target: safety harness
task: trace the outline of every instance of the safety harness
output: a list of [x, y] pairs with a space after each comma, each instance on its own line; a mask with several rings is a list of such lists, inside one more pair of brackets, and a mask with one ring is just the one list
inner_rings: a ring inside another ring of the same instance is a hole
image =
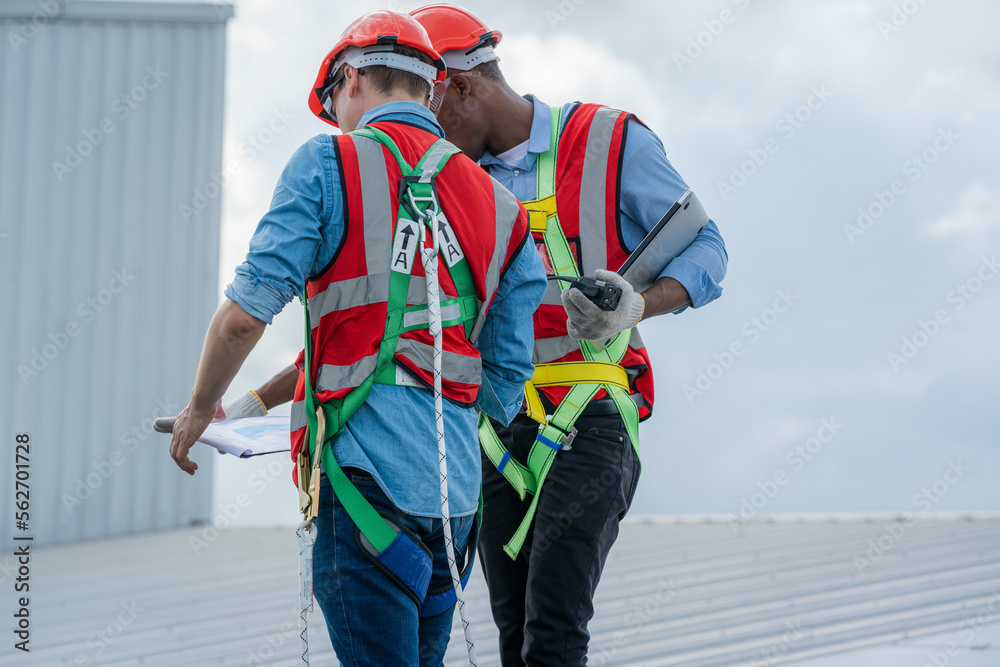
[[[639, 451], [638, 436], [639, 413], [636, 403], [630, 398], [628, 375], [620, 364], [628, 348], [631, 329], [616, 334], [600, 351], [586, 339], [579, 342], [584, 361], [537, 364], [531, 381], [525, 387], [526, 415], [539, 423], [539, 432], [530, 450], [526, 464], [516, 461], [503, 444], [486, 415], [480, 415], [479, 424], [480, 443], [488, 458], [524, 501], [527, 492], [533, 496], [524, 518], [513, 536], [503, 548], [512, 559], [516, 559], [531, 528], [542, 486], [558, 451], [571, 449], [577, 431], [574, 424], [592, 399], [603, 389], [616, 404], [637, 455]], [[538, 156], [536, 199], [522, 204], [529, 214], [531, 233], [543, 233], [543, 241], [561, 290], [569, 287], [570, 281], [581, 276], [575, 257], [559, 222], [555, 192], [558, 143], [562, 121], [562, 107], [553, 106], [550, 149]], [[570, 390], [551, 415], [547, 415], [537, 389], [546, 386], [569, 386]]]
[[[413, 168], [408, 165], [392, 138], [374, 126], [367, 126], [352, 133], [375, 141], [386, 147], [395, 158], [402, 173], [399, 188], [399, 207], [392, 238], [403, 238], [402, 251], [410, 253], [411, 261], [392, 264], [386, 324], [379, 348], [375, 371], [344, 397], [320, 403], [313, 390], [311, 325], [306, 291], [300, 297], [305, 309], [305, 410], [308, 436], [297, 458], [298, 489], [303, 522], [298, 531], [302, 562], [300, 573], [302, 580], [300, 625], [304, 665], [308, 665], [307, 614], [312, 610], [311, 547], [316, 537], [312, 525], [318, 515], [321, 462], [334, 493], [358, 529], [357, 542], [366, 555], [416, 602], [420, 618], [441, 614], [458, 601], [473, 665], [475, 656], [461, 592], [471, 575], [482, 512], [481, 500], [464, 559], [464, 567], [460, 575], [455, 565], [447, 500], [447, 473], [444, 439], [441, 379], [442, 327], [463, 325], [468, 338], [478, 314], [474, 280], [464, 253], [444, 258], [458, 296], [441, 302], [437, 277], [439, 234], [447, 231], [434, 180], [451, 157], [461, 151], [443, 139], [435, 142]], [[393, 360], [400, 335], [418, 329], [429, 329], [434, 339], [434, 383], [442, 494], [442, 521], [452, 583], [438, 590], [428, 590], [433, 568], [430, 550], [406, 527], [398, 526], [381, 516], [350, 480], [335, 459], [330, 439], [341, 432], [351, 415], [365, 402], [374, 383], [399, 385]], [[417, 246], [421, 246], [428, 293], [428, 304], [406, 305]], [[441, 321], [443, 311], [450, 319]]]

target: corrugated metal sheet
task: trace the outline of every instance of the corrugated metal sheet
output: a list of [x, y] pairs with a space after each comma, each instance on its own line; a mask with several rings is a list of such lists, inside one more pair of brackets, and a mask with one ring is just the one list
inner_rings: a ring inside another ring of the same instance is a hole
[[[724, 520], [656, 520], [631, 525], [626, 544], [612, 552], [599, 593], [598, 617], [592, 625], [591, 664], [708, 667], [809, 663], [814, 659], [957, 629], [997, 599], [991, 622], [1000, 622], [1000, 520], [997, 516], [937, 518], [888, 516], [807, 518], [755, 521], [735, 528]], [[854, 664], [847, 655], [840, 664]]]
[[[626, 521], [598, 589], [590, 655], [590, 665], [764, 666], [790, 663], [815, 667], [920, 667], [952, 640], [947, 667], [992, 667], [1000, 662], [992, 637], [1000, 637], [1000, 516], [921, 516], [898, 532], [898, 516], [762, 518], [733, 529], [723, 520], [694, 517]], [[52, 666], [88, 661], [105, 665], [297, 665], [298, 661], [297, 605], [297, 550], [293, 527], [267, 529], [189, 530], [41, 550], [35, 556], [34, 637], [30, 664]], [[496, 635], [480, 570], [476, 568], [468, 592], [480, 666], [498, 666]], [[336, 664], [320, 613], [311, 617], [311, 654], [314, 664]], [[457, 620], [445, 664], [454, 667], [465, 664], [461, 625]], [[0, 665], [25, 664], [0, 646]], [[856, 559], [871, 557], [874, 562], [859, 569]], [[868, 553], [873, 544], [883, 551]]]
[[[211, 457], [205, 456], [195, 479], [180, 473], [166, 454], [166, 440], [151, 433], [151, 419], [185, 405], [207, 323], [217, 303], [220, 197], [195, 201], [195, 189], [204, 190], [221, 163], [225, 24], [232, 7], [204, 3], [46, 2], [6, 2], [0, 15], [0, 31], [5, 37], [0, 54], [0, 235], [0, 264], [6, 289], [0, 295], [3, 398], [0, 402], [3, 488], [11, 486], [14, 433], [27, 432], [31, 438], [31, 533], [40, 542], [60, 542], [181, 526], [208, 517], [211, 497]], [[15, 531], [11, 492], [0, 496], [0, 530], [6, 542]], [[203, 208], [186, 222], [181, 205]]]

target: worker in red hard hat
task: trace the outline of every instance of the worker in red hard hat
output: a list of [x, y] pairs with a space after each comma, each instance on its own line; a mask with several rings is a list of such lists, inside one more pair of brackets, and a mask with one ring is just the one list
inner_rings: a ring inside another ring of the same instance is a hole
[[445, 66], [420, 25], [407, 15], [383, 10], [354, 21], [323, 61], [309, 96], [309, 107], [320, 119], [350, 134], [317, 135], [290, 158], [223, 303], [209, 327], [190, 403], [172, 425], [171, 455], [184, 472], [196, 473], [188, 452], [214, 417], [221, 415], [220, 398], [273, 317], [298, 295], [305, 305], [305, 347], [297, 362], [247, 399], [255, 413], [293, 399], [291, 418], [292, 456], [305, 520], [300, 530], [300, 549], [312, 534], [311, 583], [303, 560], [303, 591], [315, 593], [341, 665], [441, 665], [448, 644], [457, 594], [453, 581], [468, 581], [479, 523], [480, 463], [476, 439], [477, 409], [506, 424], [517, 412], [524, 384], [532, 375], [530, 318], [541, 300], [546, 281], [540, 259], [528, 239], [527, 215], [514, 197], [447, 141], [430, 108], [434, 86], [444, 80]]
[[728, 258], [716, 223], [708, 221], [691, 245], [665, 267], [653, 285], [639, 294], [615, 272], [688, 188], [666, 157], [660, 139], [633, 115], [596, 104], [573, 103], [551, 107], [532, 95], [520, 96], [508, 86], [500, 69], [497, 48], [503, 34], [464, 8], [436, 3], [410, 12], [424, 27], [448, 68], [448, 76], [438, 115], [447, 137], [515, 195], [530, 213], [532, 235], [550, 277], [593, 277], [621, 288], [619, 303], [605, 311], [564, 280], [552, 280], [534, 319], [536, 373], [526, 388], [525, 407], [509, 426], [484, 417], [480, 426], [483, 466], [484, 516], [479, 548], [499, 635], [502, 665], [585, 665], [594, 593], [620, 523], [631, 505], [639, 476], [638, 423], [652, 414], [654, 391], [649, 355], [635, 327], [642, 319], [704, 306], [720, 296]]

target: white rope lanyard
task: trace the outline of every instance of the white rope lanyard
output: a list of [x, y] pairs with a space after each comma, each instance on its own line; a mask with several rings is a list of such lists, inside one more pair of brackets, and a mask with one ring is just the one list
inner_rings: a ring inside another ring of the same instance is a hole
[[435, 412], [439, 458], [441, 509], [443, 532], [448, 563], [465, 636], [470, 667], [477, 667], [475, 647], [465, 605], [465, 601], [455, 557], [453, 540], [450, 522], [447, 475], [447, 461], [443, 415], [442, 370], [443, 343], [438, 272], [439, 234], [439, 227], [437, 219], [437, 201], [428, 210], [426, 214], [431, 218], [432, 248], [427, 248], [425, 244], [421, 244], [423, 265], [425, 272], [430, 326], [429, 331], [434, 341], [434, 376]]
[[300, 611], [299, 620], [301, 659], [304, 666], [309, 667], [308, 626], [308, 616], [313, 610], [313, 597], [312, 568], [313, 546], [315, 541], [317, 529], [311, 522], [303, 521], [298, 528], [296, 532], [298, 540], [300, 567]]

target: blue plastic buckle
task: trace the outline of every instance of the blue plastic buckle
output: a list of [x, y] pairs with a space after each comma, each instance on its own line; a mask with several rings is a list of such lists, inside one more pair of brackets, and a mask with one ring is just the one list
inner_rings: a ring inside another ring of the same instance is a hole
[[511, 457], [511, 453], [508, 451], [504, 453], [504, 454], [500, 462], [497, 467], [497, 471], [502, 474]]
[[558, 451], [563, 448], [562, 443], [558, 443], [540, 434], [536, 436], [536, 440], [544, 444], [553, 450]]
[[[569, 432], [564, 432], [558, 443], [539, 433], [535, 438], [555, 451], [564, 450], [568, 451], [572, 449], [572, 444], [578, 432], [576, 428], [571, 426]], [[552, 424], [548, 425], [560, 430], [562, 430]], [[545, 426], [540, 426], [540, 432]]]

